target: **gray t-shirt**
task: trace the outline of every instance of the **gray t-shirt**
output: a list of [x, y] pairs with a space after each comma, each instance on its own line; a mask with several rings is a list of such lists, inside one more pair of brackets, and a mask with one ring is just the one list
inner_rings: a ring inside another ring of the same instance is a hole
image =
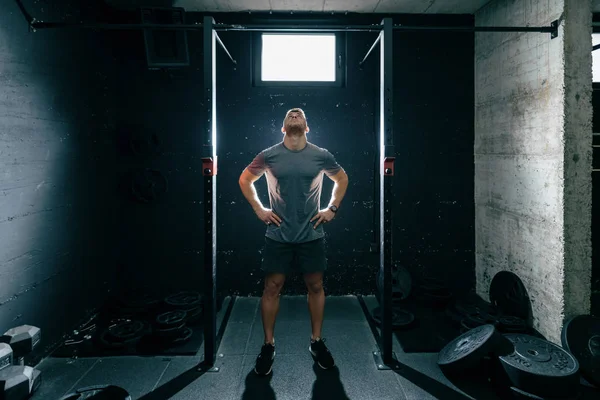
[[276, 241], [290, 243], [303, 243], [324, 237], [323, 224], [314, 229], [314, 222], [309, 221], [319, 212], [323, 178], [323, 174], [333, 176], [342, 169], [330, 152], [311, 143], [307, 144], [302, 150], [295, 151], [288, 149], [282, 142], [260, 152], [248, 167], [249, 172], [256, 176], [266, 174], [271, 210], [282, 219], [281, 227], [271, 223], [267, 228], [266, 237]]

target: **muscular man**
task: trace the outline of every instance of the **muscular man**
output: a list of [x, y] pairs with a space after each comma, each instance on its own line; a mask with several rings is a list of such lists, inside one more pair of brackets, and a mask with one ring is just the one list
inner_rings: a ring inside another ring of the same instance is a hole
[[[242, 173], [239, 180], [241, 190], [260, 220], [267, 225], [262, 265], [262, 270], [266, 273], [261, 309], [265, 340], [256, 361], [255, 372], [260, 375], [267, 375], [271, 372], [275, 353], [274, 326], [279, 307], [279, 293], [294, 261], [302, 273], [308, 290], [308, 306], [311, 317], [312, 332], [309, 350], [321, 368], [326, 369], [334, 367], [334, 361], [321, 336], [325, 299], [323, 287], [323, 274], [326, 269], [326, 260], [323, 225], [333, 220], [348, 186], [348, 177], [330, 152], [307, 141], [306, 135], [309, 131], [304, 110], [295, 108], [288, 111], [284, 119], [282, 130], [284, 137], [283, 141], [260, 152]], [[258, 199], [254, 184], [263, 174], [266, 174], [271, 209], [265, 208]], [[335, 182], [332, 197], [327, 208], [319, 210], [324, 173]]]

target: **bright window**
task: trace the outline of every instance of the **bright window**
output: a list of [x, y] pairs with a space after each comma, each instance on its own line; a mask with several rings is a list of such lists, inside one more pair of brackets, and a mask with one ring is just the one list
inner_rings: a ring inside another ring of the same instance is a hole
[[263, 33], [262, 38], [261, 71], [261, 81], [268, 82], [336, 82], [336, 35], [332, 34], [269, 34]]

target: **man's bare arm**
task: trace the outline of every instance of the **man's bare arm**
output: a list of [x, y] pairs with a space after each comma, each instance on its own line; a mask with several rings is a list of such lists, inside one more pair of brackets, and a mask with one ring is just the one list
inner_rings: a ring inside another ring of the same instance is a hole
[[258, 197], [254, 182], [258, 180], [261, 176], [256, 176], [249, 172], [246, 167], [240, 176], [239, 180], [239, 184], [242, 192], [244, 196], [250, 204], [252, 208], [255, 212], [264, 208]]
[[239, 179], [239, 184], [242, 192], [259, 219], [269, 225], [273, 223], [279, 227], [282, 222], [281, 218], [271, 210], [264, 207], [258, 198], [254, 183], [261, 177], [251, 174], [246, 167]]
[[342, 168], [338, 173], [334, 175], [329, 177], [331, 180], [335, 182], [332, 193], [332, 197], [328, 205], [334, 205], [337, 207], [339, 207], [345, 195], [348, 185], [348, 176]]

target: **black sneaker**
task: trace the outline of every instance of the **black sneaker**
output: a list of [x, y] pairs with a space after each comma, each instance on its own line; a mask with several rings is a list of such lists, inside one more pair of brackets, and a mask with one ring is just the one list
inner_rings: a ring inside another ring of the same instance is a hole
[[274, 344], [266, 343], [262, 346], [261, 351], [256, 360], [255, 373], [259, 375], [267, 375], [271, 373], [272, 369], [273, 362], [275, 357], [275, 349]]
[[324, 343], [324, 339], [321, 339], [311, 343], [310, 347], [309, 345], [309, 350], [317, 362], [319, 366], [323, 369], [329, 369], [335, 366], [334, 360], [329, 350]]

